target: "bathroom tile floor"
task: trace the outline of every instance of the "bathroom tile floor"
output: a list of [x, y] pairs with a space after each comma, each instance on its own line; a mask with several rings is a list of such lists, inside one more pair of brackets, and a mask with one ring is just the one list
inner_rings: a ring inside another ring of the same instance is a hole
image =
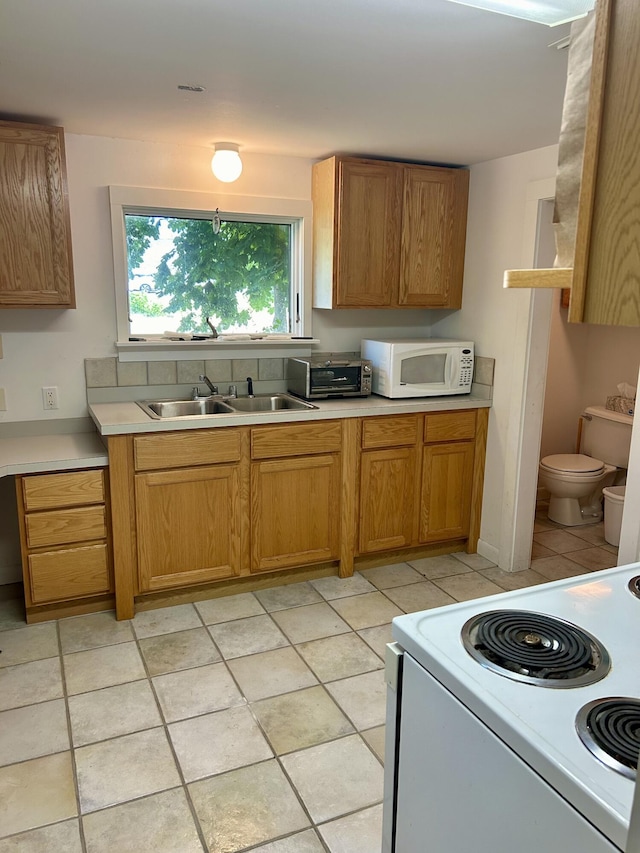
[[0, 603], [0, 853], [237, 853], [379, 853], [381, 836], [385, 697], [383, 658], [393, 616], [518, 588], [615, 564], [615, 553], [604, 542], [598, 525], [568, 532], [539, 517], [536, 523], [532, 568], [517, 574], [505, 573], [479, 555], [455, 554], [373, 568], [344, 581], [335, 577], [137, 614], [132, 621], [117, 623], [110, 612], [25, 626], [19, 598]]
[[536, 510], [532, 548], [531, 569], [548, 580], [554, 580], [583, 573], [617, 566], [618, 548], [605, 542], [603, 522], [583, 526], [565, 527], [547, 519], [547, 504], [539, 503]]

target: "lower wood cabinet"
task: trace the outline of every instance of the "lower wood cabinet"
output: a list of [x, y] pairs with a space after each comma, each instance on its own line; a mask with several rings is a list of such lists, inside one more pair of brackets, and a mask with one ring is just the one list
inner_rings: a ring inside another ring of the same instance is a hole
[[380, 450], [363, 451], [361, 459], [359, 549], [362, 554], [408, 547], [414, 543], [415, 519], [414, 509], [417, 453], [413, 446]]
[[106, 489], [104, 469], [86, 469], [79, 471], [17, 476], [16, 481], [26, 608], [28, 622], [38, 618], [52, 618], [53, 605], [73, 603], [90, 610], [92, 601], [98, 605], [108, 602], [113, 589], [108, 493]]
[[[360, 480], [359, 553], [363, 555], [427, 544], [467, 539], [470, 535], [474, 506], [474, 495], [482, 490], [486, 420], [485, 409], [427, 414], [388, 416], [363, 420]], [[474, 534], [477, 538], [479, 520], [477, 516]]]
[[261, 572], [328, 561], [338, 558], [341, 502], [340, 488], [341, 472], [342, 425], [338, 420], [260, 427], [251, 429], [251, 572]]
[[339, 555], [340, 485], [340, 458], [338, 454], [315, 455], [256, 462], [252, 466], [251, 476], [252, 524], [252, 571], [260, 572], [333, 560]]
[[[109, 437], [109, 447], [116, 582], [117, 618], [131, 618], [136, 597], [189, 587], [334, 562], [342, 576], [352, 575], [354, 557], [455, 542], [474, 551], [479, 528], [487, 409], [450, 412], [311, 421]], [[55, 534], [64, 538], [66, 516], [59, 517]], [[87, 513], [84, 523], [89, 526], [97, 521]]]
[[473, 478], [474, 442], [468, 442], [428, 445], [423, 448], [421, 485], [419, 541], [425, 543], [466, 537], [469, 532]]
[[135, 489], [139, 591], [148, 592], [231, 577], [240, 573], [243, 548], [241, 514], [246, 511], [241, 500], [240, 465], [229, 464], [135, 474]]

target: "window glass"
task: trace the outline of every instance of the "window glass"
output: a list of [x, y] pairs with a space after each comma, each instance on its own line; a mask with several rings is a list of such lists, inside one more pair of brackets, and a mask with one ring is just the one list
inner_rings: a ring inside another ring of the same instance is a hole
[[291, 223], [267, 221], [245, 221], [233, 218], [200, 218], [149, 213], [125, 212], [130, 333], [134, 336], [161, 335], [169, 331], [211, 334], [207, 316], [219, 332], [262, 333], [291, 333], [293, 227]]

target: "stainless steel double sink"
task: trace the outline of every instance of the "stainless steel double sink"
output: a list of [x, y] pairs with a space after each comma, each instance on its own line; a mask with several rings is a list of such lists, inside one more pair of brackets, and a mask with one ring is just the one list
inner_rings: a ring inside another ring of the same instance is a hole
[[279, 393], [270, 395], [258, 395], [250, 397], [228, 397], [220, 398], [215, 396], [191, 400], [179, 399], [166, 399], [137, 401], [138, 406], [150, 417], [156, 419], [177, 419], [189, 417], [207, 417], [222, 414], [251, 414], [287, 410], [312, 410], [318, 407], [284, 393]]

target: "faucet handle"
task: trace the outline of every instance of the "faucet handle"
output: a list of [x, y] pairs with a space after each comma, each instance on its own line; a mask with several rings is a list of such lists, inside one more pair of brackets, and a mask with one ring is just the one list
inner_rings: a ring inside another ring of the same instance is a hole
[[230, 384], [228, 390], [228, 396], [233, 397], [237, 397], [237, 385], [234, 384]]

